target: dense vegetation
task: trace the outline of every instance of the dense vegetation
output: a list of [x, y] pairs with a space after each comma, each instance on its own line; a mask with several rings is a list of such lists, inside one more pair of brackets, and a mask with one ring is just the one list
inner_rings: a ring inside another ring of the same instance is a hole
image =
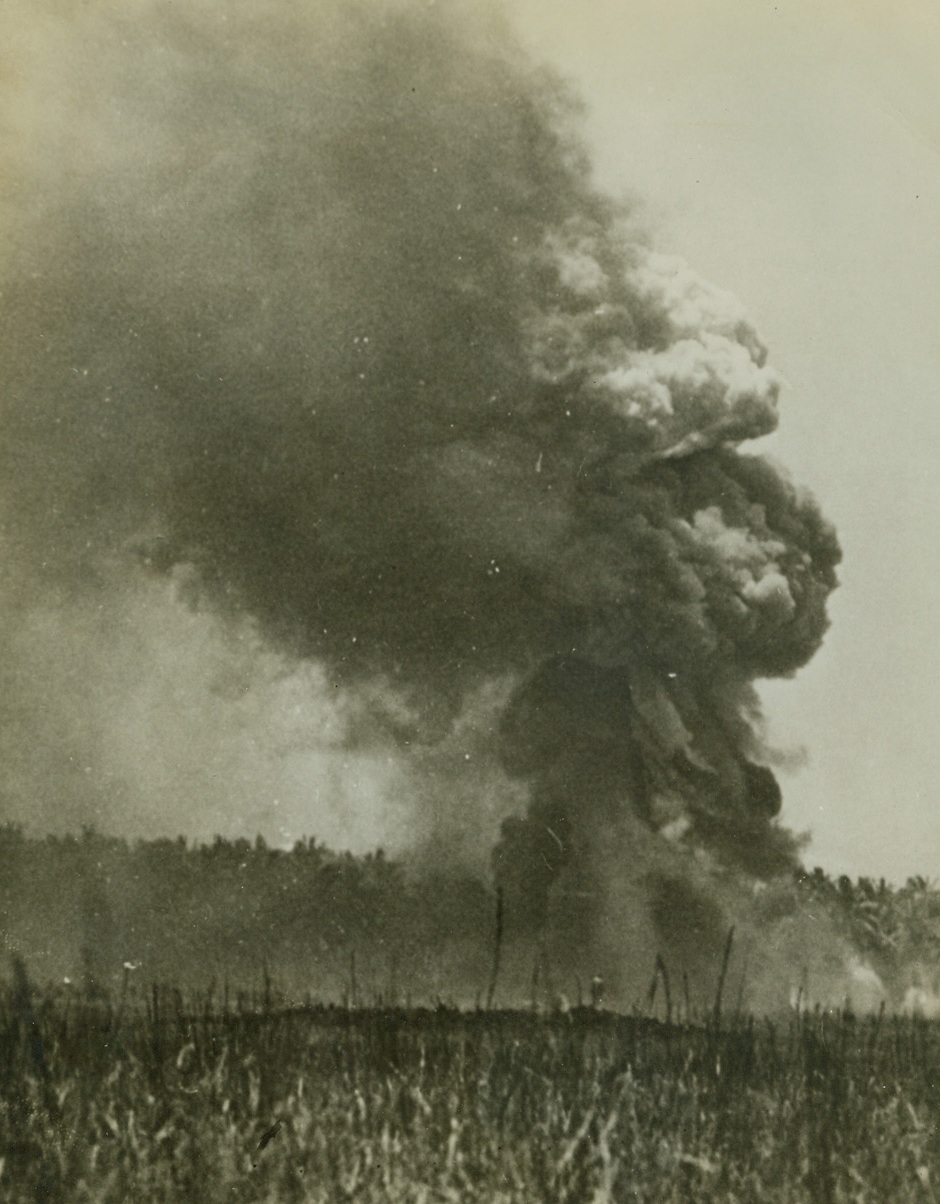
[[825, 908], [853, 946], [873, 962], [888, 982], [901, 982], [912, 977], [920, 978], [920, 985], [936, 994], [938, 990], [937, 976], [940, 972], [940, 891], [922, 876], [910, 877], [903, 886], [895, 887], [885, 881], [862, 877], [854, 881], [845, 876], [834, 879], [818, 868], [809, 875], [800, 875], [796, 883], [802, 896]]
[[[774, 1023], [744, 1017], [727, 991], [723, 1014], [699, 1013], [697, 1025], [661, 1023], [642, 1013], [622, 1017], [597, 1008], [555, 1009], [543, 990], [525, 1011], [408, 1006], [451, 997], [461, 974], [484, 1000], [491, 973], [494, 893], [480, 877], [411, 872], [380, 854], [356, 859], [305, 841], [289, 852], [242, 840], [189, 847], [184, 841], [126, 842], [93, 834], [37, 840], [0, 828], [0, 919], [13, 977], [0, 990], [0, 1199], [23, 1202], [400, 1201], [561, 1202], [776, 1201], [780, 1204], [933, 1200], [940, 1163], [940, 1024], [920, 1016], [795, 1010]], [[753, 901], [759, 923], [804, 907], [823, 912], [848, 943], [889, 982], [922, 984], [928, 1002], [940, 956], [940, 893], [920, 878], [902, 885], [831, 878], [819, 871], [771, 882]]]
[[14, 827], [0, 828], [0, 928], [40, 982], [67, 978], [112, 989], [119, 982], [124, 962], [139, 964], [146, 979], [202, 986], [212, 983], [257, 984], [266, 965], [282, 986], [335, 999], [350, 987], [352, 958], [359, 959], [354, 973], [363, 991], [373, 998], [400, 983], [420, 981], [431, 991], [455, 980], [457, 963], [479, 984], [485, 983], [488, 952], [479, 935], [490, 933], [493, 905], [490, 888], [478, 879], [462, 874], [408, 876], [402, 867], [379, 853], [363, 857], [333, 853], [310, 839], [287, 851], [268, 847], [262, 839], [223, 841], [189, 847], [183, 839], [131, 843], [93, 833], [33, 840]]
[[[31, 839], [15, 826], [0, 827], [0, 929], [6, 950], [22, 954], [35, 981], [48, 984], [68, 978], [86, 989], [119, 990], [125, 962], [139, 967], [141, 979], [203, 989], [256, 987], [267, 971], [291, 998], [365, 1003], [474, 1002], [484, 997], [491, 972], [495, 894], [488, 876], [400, 864], [379, 852], [365, 857], [334, 853], [310, 839], [286, 851], [243, 839], [190, 846], [183, 839], [129, 842], [87, 831], [79, 835]], [[901, 1007], [911, 990], [928, 1009], [940, 1000], [940, 892], [920, 877], [897, 887], [883, 881], [835, 879], [818, 870], [773, 880], [752, 902], [758, 932], [804, 911], [826, 916], [829, 928], [882, 978], [891, 1004]], [[530, 953], [515, 966], [504, 958], [502, 1001], [529, 1002], [533, 960]], [[550, 1004], [556, 989], [576, 1001], [588, 991], [559, 972], [551, 990], [547, 968], [541, 976], [542, 1001]], [[648, 982], [654, 970], [652, 949], [638, 976]], [[507, 914], [506, 929], [511, 943], [514, 916]], [[713, 974], [703, 989], [711, 997]]]
[[274, 998], [222, 1002], [156, 990], [138, 997], [130, 986], [110, 1004], [33, 993], [21, 969], [0, 1003], [0, 1194], [12, 1204], [31, 1201], [170, 1204], [227, 1202], [448, 1201], [488, 1204], [731, 1201], [826, 1204], [930, 1201], [940, 1168], [940, 1026], [923, 1019], [796, 1013], [779, 1025], [740, 1020], [688, 1028], [585, 1009], [567, 1013], [329, 1008], [281, 1009]]

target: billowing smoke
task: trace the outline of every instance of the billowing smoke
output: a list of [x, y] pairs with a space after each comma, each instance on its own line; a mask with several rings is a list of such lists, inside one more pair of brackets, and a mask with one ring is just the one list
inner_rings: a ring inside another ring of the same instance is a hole
[[[311, 665], [325, 714], [331, 690], [345, 701], [344, 746], [411, 756], [447, 816], [446, 758], [488, 761], [460, 799], [529, 800], [504, 826], [494, 858], [519, 916], [538, 926], [558, 898], [581, 898], [591, 913], [612, 864], [644, 859], [654, 912], [708, 910], [708, 901], [681, 901], [651, 849], [692, 848], [760, 877], [790, 864], [795, 843], [775, 821], [780, 804], [752, 682], [796, 671], [820, 644], [840, 550], [815, 503], [768, 460], [738, 449], [775, 429], [779, 383], [737, 302], [645, 243], [626, 209], [595, 192], [575, 128], [577, 106], [555, 77], [527, 62], [503, 23], [483, 6], [295, 3], [291, 0], [151, 0], [87, 6], [64, 19], [51, 0], [7, 21], [19, 64], [4, 142], [14, 181], [3, 200], [1, 481], [6, 613], [4, 705], [21, 744], [50, 717], [26, 687], [43, 625], [80, 631], [114, 609], [115, 640], [137, 611], [126, 602], [172, 588], [176, 614], [216, 615], [289, 665]], [[500, 806], [479, 807], [484, 840], [496, 842]], [[161, 630], [169, 647], [177, 638], [164, 609]]]

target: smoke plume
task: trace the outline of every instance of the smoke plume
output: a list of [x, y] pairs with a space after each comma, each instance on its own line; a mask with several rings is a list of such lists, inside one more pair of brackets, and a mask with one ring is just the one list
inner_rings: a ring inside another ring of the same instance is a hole
[[[263, 682], [303, 680], [312, 729], [333, 726], [332, 747], [395, 762], [382, 782], [423, 780], [422, 824], [445, 830], [458, 813], [490, 845], [519, 922], [537, 926], [569, 897], [568, 924], [598, 924], [615, 865], [636, 863], [662, 927], [711, 903], [674, 886], [673, 850], [690, 850], [759, 877], [789, 865], [796, 845], [775, 819], [780, 805], [753, 682], [797, 671], [821, 642], [840, 549], [817, 504], [768, 459], [739, 450], [776, 427], [779, 382], [738, 303], [644, 241], [628, 209], [596, 192], [577, 132], [577, 102], [551, 73], [529, 63], [496, 13], [436, 4], [136, 0], [65, 11], [49, 0], [9, 24], [3, 218], [0, 491], [4, 567], [3, 740], [21, 772], [11, 786], [19, 812], [33, 805], [38, 740], [46, 783], [64, 774], [61, 797], [81, 788], [67, 764], [78, 746], [109, 767], [109, 789], [133, 793], [142, 769], [115, 763], [114, 739], [130, 697], [153, 719], [136, 679], [160, 671], [174, 684], [213, 657], [214, 697], [227, 664], [249, 664], [233, 687], [240, 698]], [[174, 726], [147, 754], [173, 761]]]

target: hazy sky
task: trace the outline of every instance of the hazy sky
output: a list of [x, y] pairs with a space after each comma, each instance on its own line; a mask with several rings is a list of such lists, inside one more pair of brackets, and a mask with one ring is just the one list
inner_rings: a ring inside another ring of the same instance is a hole
[[766, 0], [692, 2], [513, 0], [529, 44], [576, 79], [587, 101], [599, 178], [613, 189], [630, 189], [644, 198], [660, 246], [684, 256], [707, 277], [737, 293], [770, 347], [771, 360], [786, 378], [779, 429], [766, 446], [818, 494], [843, 543], [842, 586], [830, 603], [832, 627], [822, 650], [794, 681], [764, 689], [772, 729], [783, 743], [806, 748], [807, 765], [783, 778], [785, 820], [814, 832], [810, 857], [833, 869], [903, 878], [914, 872], [940, 877], [940, 742], [937, 735], [940, 642], [935, 637], [940, 575], [940, 489], [936, 468], [940, 436], [940, 85], [936, 84], [940, 14], [929, 2]]

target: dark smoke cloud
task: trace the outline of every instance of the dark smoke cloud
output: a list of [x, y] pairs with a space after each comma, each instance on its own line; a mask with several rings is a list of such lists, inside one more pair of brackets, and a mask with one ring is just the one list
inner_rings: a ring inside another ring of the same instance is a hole
[[[559, 881], [589, 878], [600, 833], [620, 832], [627, 858], [634, 827], [705, 847], [760, 874], [785, 865], [795, 846], [774, 820], [781, 800], [763, 742], [754, 679], [795, 672], [820, 644], [840, 550], [814, 502], [769, 461], [737, 448], [775, 429], [779, 383], [738, 304], [638, 238], [628, 211], [595, 192], [575, 130], [577, 106], [554, 76], [528, 64], [497, 15], [446, 5], [138, 2], [63, 16], [57, 4], [36, 7], [11, 44], [35, 56], [5, 130], [20, 184], [5, 197], [0, 472], [7, 622], [4, 704], [15, 740], [50, 739], [50, 776], [69, 726], [28, 689], [44, 613], [67, 649], [108, 608], [132, 625], [133, 602], [173, 584], [160, 631], [171, 646], [180, 599], [234, 631], [247, 622], [267, 655], [320, 666], [323, 709], [333, 689], [350, 709], [344, 738], [351, 748], [423, 748], [428, 782], [443, 782], [469, 746], [485, 766], [460, 799], [499, 789], [516, 798], [494, 758], [529, 789], [529, 814], [506, 825], [497, 870], [542, 912]], [[466, 731], [466, 715], [490, 697], [488, 749]]]

